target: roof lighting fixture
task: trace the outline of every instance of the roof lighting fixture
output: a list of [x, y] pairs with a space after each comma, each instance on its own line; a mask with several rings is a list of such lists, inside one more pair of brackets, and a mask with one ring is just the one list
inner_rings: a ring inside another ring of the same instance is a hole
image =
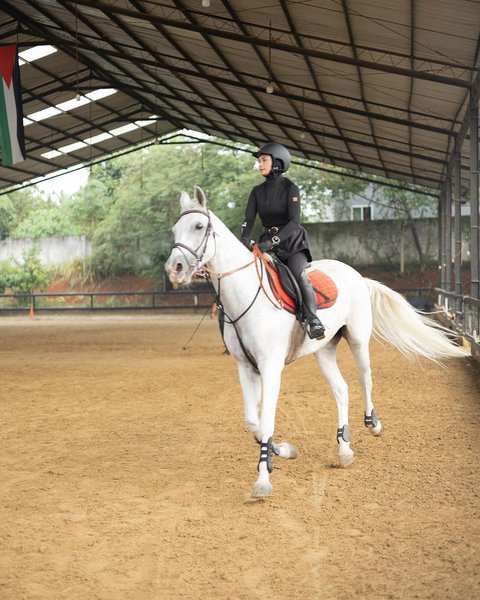
[[78, 94], [76, 98], [60, 103], [55, 106], [62, 111], [66, 112], [79, 107], [80, 106], [91, 103], [91, 101], [88, 97], [82, 96]]
[[209, 8], [210, 6], [210, 0], [202, 0], [202, 7], [205, 8]]
[[271, 94], [274, 92], [274, 87], [271, 81], [268, 81], [268, 82], [265, 88], [266, 93]]

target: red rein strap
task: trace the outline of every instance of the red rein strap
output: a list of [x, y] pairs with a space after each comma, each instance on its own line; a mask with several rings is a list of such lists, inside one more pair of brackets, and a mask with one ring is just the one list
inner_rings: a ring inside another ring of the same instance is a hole
[[265, 295], [274, 307], [280, 310], [284, 308], [283, 301], [279, 298], [275, 298], [276, 302], [269, 296], [263, 284], [262, 276], [259, 271], [258, 266], [258, 261], [264, 264], [266, 273], [267, 271], [267, 265], [268, 261], [264, 257], [263, 253], [259, 250], [257, 245], [253, 246], [253, 251], [255, 258], [255, 263], [258, 279], [259, 277], [260, 286]]
[[210, 276], [214, 275], [215, 276], [219, 279], [221, 279], [234, 273], [244, 269], [256, 262], [256, 259], [254, 258], [255, 259], [248, 263], [230, 271], [219, 273], [212, 270], [204, 266], [199, 272], [200, 274], [203, 272], [207, 273]]
[[255, 264], [256, 271], [262, 291], [275, 308], [282, 310], [284, 308], [283, 303], [280, 299], [275, 298], [276, 303], [268, 294], [263, 284], [262, 274], [260, 273], [258, 264], [259, 262], [264, 264], [266, 270], [267, 261], [264, 257], [262, 252], [259, 250], [257, 245], [254, 245], [253, 249], [254, 259], [251, 261], [235, 269], [225, 272], [216, 272], [204, 266], [198, 272], [199, 276], [206, 273], [209, 276], [215, 276], [220, 280], [234, 273], [242, 270], [254, 264]]

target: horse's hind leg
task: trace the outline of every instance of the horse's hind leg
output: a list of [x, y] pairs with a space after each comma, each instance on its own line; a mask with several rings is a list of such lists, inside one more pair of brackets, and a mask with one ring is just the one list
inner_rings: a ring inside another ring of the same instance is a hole
[[316, 353], [317, 362], [323, 374], [329, 383], [337, 403], [338, 415], [337, 441], [339, 445], [339, 458], [342, 465], [347, 466], [353, 462], [354, 458], [354, 454], [350, 447], [350, 437], [348, 421], [348, 406], [349, 402], [348, 391], [348, 386], [341, 374], [336, 361], [336, 348], [341, 336], [335, 336], [328, 344]]
[[382, 434], [384, 428], [375, 411], [372, 399], [372, 381], [369, 350], [369, 339], [362, 339], [356, 338], [347, 331], [346, 338], [355, 360], [358, 372], [359, 380], [363, 390], [365, 407], [364, 420], [365, 425], [373, 435], [378, 436]]

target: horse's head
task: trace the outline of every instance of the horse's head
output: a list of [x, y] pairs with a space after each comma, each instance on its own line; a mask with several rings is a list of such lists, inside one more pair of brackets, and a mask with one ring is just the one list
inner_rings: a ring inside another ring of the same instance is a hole
[[195, 186], [193, 199], [186, 192], [182, 192], [180, 200], [181, 214], [173, 229], [175, 242], [165, 267], [168, 276], [172, 284], [179, 285], [188, 285], [191, 281], [194, 274], [215, 255], [215, 248], [211, 217], [207, 208], [207, 200], [201, 187]]

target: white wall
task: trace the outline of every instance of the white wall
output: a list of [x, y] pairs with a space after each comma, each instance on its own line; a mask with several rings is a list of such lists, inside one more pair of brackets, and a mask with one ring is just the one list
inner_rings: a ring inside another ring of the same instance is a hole
[[24, 252], [34, 247], [38, 249], [39, 256], [42, 263], [49, 266], [69, 262], [75, 260], [84, 260], [91, 255], [92, 248], [91, 241], [84, 236], [66, 236], [62, 237], [49, 237], [33, 240], [22, 238], [8, 238], [0, 242], [0, 261], [9, 260], [13, 260], [22, 264]]

